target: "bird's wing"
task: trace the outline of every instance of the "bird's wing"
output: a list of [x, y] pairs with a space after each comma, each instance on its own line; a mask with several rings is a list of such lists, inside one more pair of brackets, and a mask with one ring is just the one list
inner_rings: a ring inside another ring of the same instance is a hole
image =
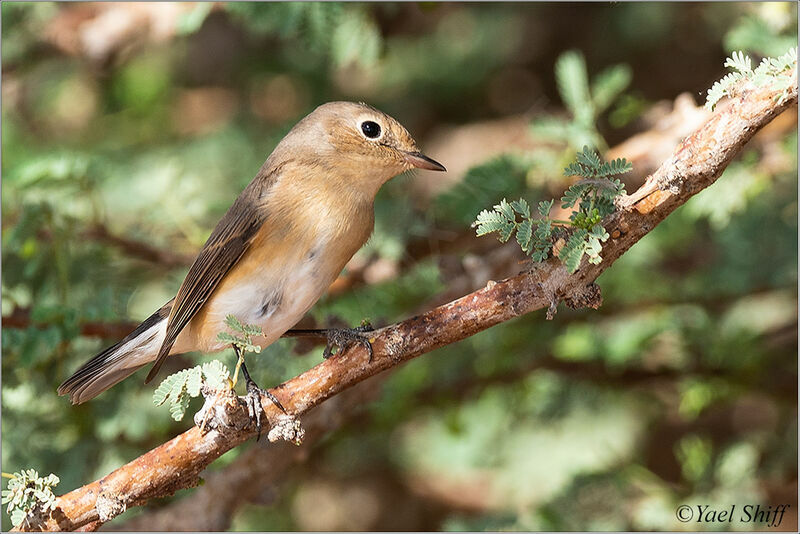
[[259, 207], [260, 196], [274, 180], [277, 172], [273, 172], [268, 176], [257, 177], [241, 194], [217, 225], [192, 265], [177, 294], [167, 324], [166, 335], [153, 366], [144, 383], [149, 382], [155, 377], [180, 333], [211, 296], [220, 282], [230, 271], [244, 254], [266, 218], [265, 210]]

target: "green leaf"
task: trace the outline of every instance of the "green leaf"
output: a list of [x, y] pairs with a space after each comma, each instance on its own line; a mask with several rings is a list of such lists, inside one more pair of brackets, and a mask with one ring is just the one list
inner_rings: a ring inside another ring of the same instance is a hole
[[477, 226], [476, 232], [477, 236], [482, 236], [486, 234], [501, 230], [503, 228], [508, 224], [507, 218], [501, 213], [494, 211], [483, 210], [478, 216], [472, 226]]
[[224, 364], [216, 359], [203, 364], [202, 369], [203, 375], [207, 384], [213, 389], [218, 389], [224, 385], [230, 376], [228, 370]]
[[503, 243], [507, 242], [516, 227], [514, 223], [509, 222], [502, 226], [498, 231], [500, 235], [499, 235], [498, 239]]
[[534, 250], [534, 251], [531, 257], [536, 262], [542, 262], [546, 260], [548, 256], [549, 249], [542, 249], [538, 248]]
[[[552, 234], [552, 230], [551, 221], [548, 219], [542, 219], [537, 222], [537, 228], [535, 232], [535, 237], [538, 242], [544, 242], [548, 241]], [[549, 241], [547, 244], [549, 245]]]
[[344, 12], [339, 22], [333, 29], [331, 40], [331, 54], [335, 64], [339, 66], [346, 66], [351, 63], [358, 63], [364, 66], [372, 66], [377, 60], [380, 53], [382, 41], [380, 32], [374, 21], [361, 9], [351, 8]]
[[249, 336], [253, 336], [262, 334], [262, 328], [258, 325], [244, 325], [243, 330], [245, 334]]
[[234, 344], [243, 341], [242, 338], [233, 335], [226, 332], [219, 332], [217, 335], [217, 339], [226, 343]]
[[577, 161], [581, 164], [596, 172], [599, 168], [601, 164], [601, 161], [595, 150], [594, 150], [588, 146], [584, 146], [582, 152], [578, 152], [576, 155]]
[[609, 235], [601, 225], [597, 224], [592, 227], [589, 233], [590, 236], [604, 242], [609, 238]]
[[7, 511], [10, 515], [15, 526], [22, 522], [27, 514], [39, 506], [45, 512], [52, 509], [55, 498], [52, 488], [58, 484], [60, 480], [56, 475], [50, 474], [45, 477], [39, 477], [37, 470], [28, 469], [20, 472], [13, 473], [13, 477], [8, 483], [7, 489], [2, 492], [2, 503], [7, 505]]
[[747, 75], [752, 73], [752, 66], [751, 59], [742, 52], [740, 51], [734, 51], [731, 57], [727, 58], [723, 66], [739, 71], [742, 75]]
[[239, 321], [237, 317], [231, 314], [228, 314], [225, 319], [225, 324], [233, 330], [244, 333], [244, 325]]
[[516, 217], [514, 211], [509, 203], [504, 198], [500, 203], [494, 206], [495, 210], [500, 213], [509, 221], [515, 221]]
[[24, 520], [27, 515], [27, 513], [21, 509], [14, 509], [10, 514], [10, 518], [12, 523], [15, 527], [19, 526]]
[[601, 72], [595, 79], [592, 85], [592, 96], [595, 109], [597, 114], [600, 114], [608, 108], [614, 101], [628, 86], [632, 79], [632, 69], [627, 65], [620, 64], [610, 67]]
[[538, 211], [541, 216], [547, 218], [554, 203], [553, 198], [549, 201], [540, 201], [538, 204]]
[[585, 252], [588, 257], [588, 261], [593, 264], [599, 264], [603, 258], [600, 257], [600, 253], [602, 250], [602, 246], [599, 239], [595, 237], [590, 235], [587, 239], [585, 246]]
[[170, 375], [164, 379], [158, 387], [154, 392], [153, 397], [153, 401], [156, 406], [162, 405], [167, 399], [172, 388], [175, 379], [174, 375]]
[[530, 254], [531, 250], [532, 226], [530, 219], [526, 219], [518, 225], [517, 230], [516, 239], [521, 248], [526, 254]]
[[178, 18], [176, 25], [176, 32], [180, 35], [187, 35], [193, 33], [199, 30], [214, 5], [212, 2], [198, 2], [192, 10], [186, 13], [182, 13]]
[[187, 409], [189, 404], [190, 398], [188, 395], [182, 395], [174, 401], [170, 406], [170, 413], [172, 417], [175, 421], [181, 421], [185, 415]]
[[738, 73], [729, 73], [713, 85], [711, 89], [708, 90], [707, 101], [705, 105], [706, 109], [713, 110], [716, 104], [722, 97], [730, 94], [730, 89], [744, 77]]
[[582, 165], [576, 162], [572, 162], [566, 167], [563, 172], [564, 176], [591, 176], [594, 174]]
[[555, 75], [559, 93], [566, 106], [578, 123], [585, 125], [593, 125], [595, 114], [590, 95], [586, 64], [583, 56], [579, 51], [571, 50], [562, 54], [557, 60], [555, 66]]
[[202, 368], [199, 366], [192, 368], [189, 371], [186, 382], [186, 390], [189, 396], [194, 397], [199, 396], [202, 383]]
[[585, 251], [586, 238], [589, 232], [584, 229], [579, 229], [573, 233], [559, 253], [559, 257], [562, 261], [569, 272], [573, 273], [577, 271]]
[[522, 216], [526, 218], [530, 218], [530, 209], [529, 205], [525, 199], [521, 198], [517, 200], [510, 203], [511, 207], [518, 213]]
[[598, 177], [606, 177], [630, 172], [633, 168], [632, 164], [624, 158], [619, 158], [612, 161], [602, 163], [597, 174]]
[[779, 57], [773, 61], [771, 59], [771, 63], [777, 71], [782, 71], [790, 68], [797, 64], [797, 55], [798, 51], [797, 47], [793, 47], [788, 50], [785, 54]]
[[561, 207], [565, 209], [571, 208], [581, 199], [583, 195], [588, 189], [588, 185], [584, 183], [579, 183], [573, 185], [565, 191], [564, 195], [561, 199]]
[[186, 384], [188, 373], [186, 369], [184, 369], [173, 375], [174, 379], [168, 397], [171, 403], [174, 403], [182, 397]]

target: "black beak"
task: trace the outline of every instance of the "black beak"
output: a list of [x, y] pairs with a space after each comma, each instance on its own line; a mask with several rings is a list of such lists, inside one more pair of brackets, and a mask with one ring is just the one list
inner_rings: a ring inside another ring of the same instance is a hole
[[404, 157], [409, 164], [416, 168], [438, 171], [446, 171], [446, 168], [441, 164], [419, 152], [404, 152]]

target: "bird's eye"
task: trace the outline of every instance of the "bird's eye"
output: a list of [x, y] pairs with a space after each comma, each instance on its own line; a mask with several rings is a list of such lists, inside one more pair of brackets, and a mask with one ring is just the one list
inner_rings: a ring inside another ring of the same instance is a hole
[[364, 135], [368, 138], [373, 139], [378, 138], [381, 134], [381, 127], [376, 122], [372, 121], [365, 121], [361, 123], [361, 129]]

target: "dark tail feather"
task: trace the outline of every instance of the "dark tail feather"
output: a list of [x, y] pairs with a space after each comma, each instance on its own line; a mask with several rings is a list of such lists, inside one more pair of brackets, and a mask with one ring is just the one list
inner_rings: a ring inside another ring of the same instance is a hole
[[58, 395], [69, 394], [72, 404], [79, 404], [89, 400], [122, 380], [156, 358], [163, 334], [166, 318], [163, 314], [165, 307], [168, 316], [169, 310], [168, 305], [154, 313], [121, 341], [98, 354], [82, 366], [71, 376], [58, 387]]

